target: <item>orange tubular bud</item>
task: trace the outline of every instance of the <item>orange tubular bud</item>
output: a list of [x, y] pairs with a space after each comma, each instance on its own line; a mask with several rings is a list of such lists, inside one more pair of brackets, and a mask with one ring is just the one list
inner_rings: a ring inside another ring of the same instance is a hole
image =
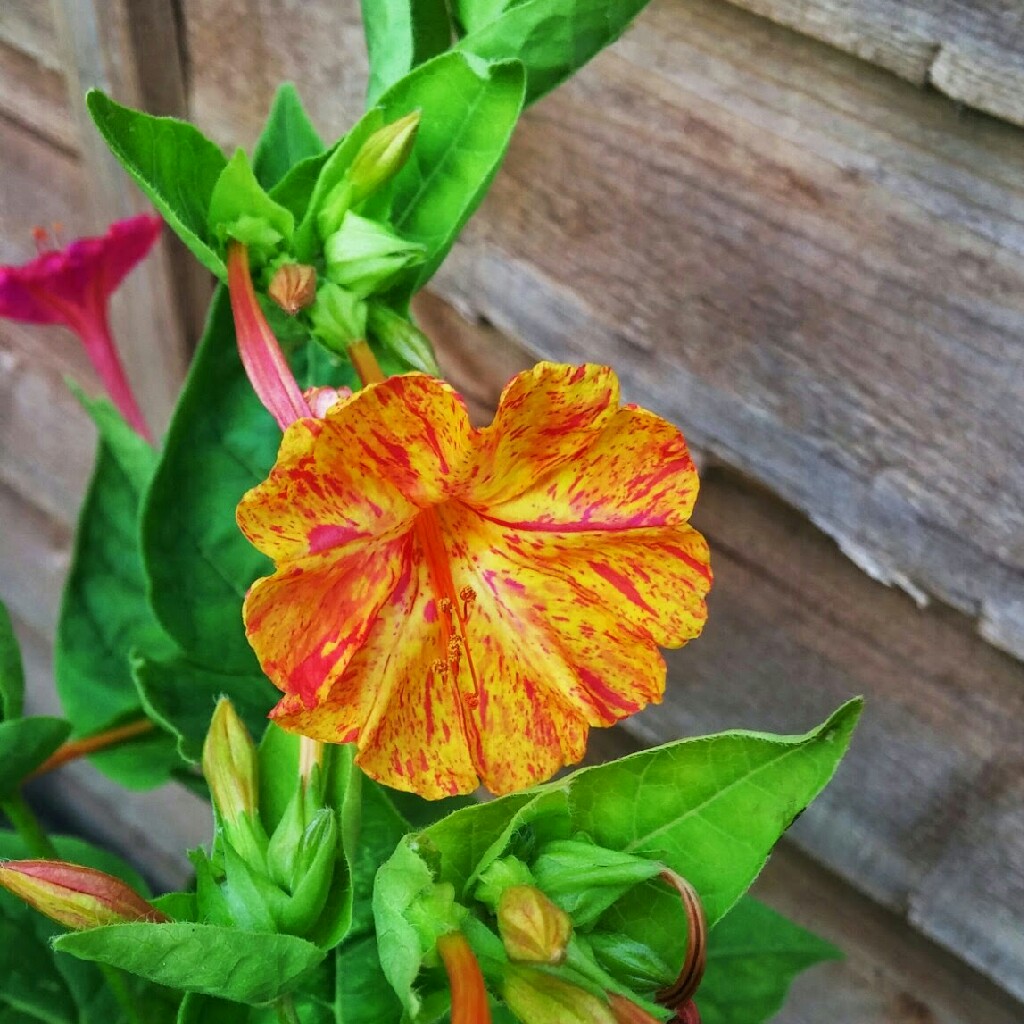
[[617, 1024], [660, 1024], [659, 1020], [630, 1000], [616, 993], [609, 993], [608, 998], [611, 1009]]
[[440, 937], [437, 942], [437, 950], [442, 960], [450, 983], [452, 999], [451, 1024], [491, 1024], [491, 1015], [483, 977], [477, 959], [464, 935], [460, 932], [453, 932]]
[[162, 923], [170, 920], [120, 880], [97, 870], [60, 861], [38, 860], [25, 860], [0, 863], [0, 885], [44, 915], [73, 930], [81, 930], [106, 925], [142, 921]]
[[512, 961], [555, 965], [563, 962], [572, 932], [572, 925], [568, 915], [537, 888], [527, 885], [517, 885], [506, 888], [499, 901], [497, 911], [498, 928], [507, 954]]

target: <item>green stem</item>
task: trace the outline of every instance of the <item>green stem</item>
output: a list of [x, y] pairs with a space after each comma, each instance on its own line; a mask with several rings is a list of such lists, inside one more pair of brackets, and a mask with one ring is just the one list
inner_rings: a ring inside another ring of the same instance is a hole
[[276, 1005], [278, 1016], [281, 1024], [302, 1024], [296, 1008], [293, 996], [290, 994], [285, 994], [278, 998]]
[[19, 792], [0, 802], [0, 808], [33, 856], [45, 859], [59, 859], [58, 853], [50, 839]]

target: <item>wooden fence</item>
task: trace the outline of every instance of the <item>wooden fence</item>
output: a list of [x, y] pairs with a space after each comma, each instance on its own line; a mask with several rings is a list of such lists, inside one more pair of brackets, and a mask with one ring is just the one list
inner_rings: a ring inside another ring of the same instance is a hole
[[[849, 760], [821, 801], [799, 822], [760, 884], [764, 897], [849, 949], [849, 960], [804, 978], [780, 1021], [1010, 1023], [1024, 1013], [1024, 908], [1024, 272], [1024, 6], [999, 0], [655, 0], [622, 40], [527, 115], [493, 191], [417, 310], [449, 374], [484, 417], [506, 378], [537, 357], [612, 362], [628, 394], [680, 423], [702, 458], [704, 484], [696, 521], [711, 539], [717, 579], [706, 636], [672, 658], [667, 702], [594, 742], [604, 756], [688, 733], [737, 726], [801, 732], [854, 692], [868, 696], [869, 708]], [[156, 113], [186, 114], [223, 145], [252, 145], [278, 81], [293, 79], [326, 138], [342, 133], [361, 111], [366, 67], [356, 0], [1, 0], [0, 22], [0, 262], [27, 257], [33, 224], [61, 222], [70, 237], [143, 206], [84, 121], [80, 95], [91, 84]], [[92, 429], [63, 388], [62, 375], [94, 381], [68, 336], [2, 323], [0, 330], [0, 591], [20, 620], [38, 710], [53, 706], [49, 648], [76, 510], [91, 462]], [[157, 423], [165, 422], [197, 331], [210, 282], [168, 243], [118, 296], [115, 325], [143, 401]], [[164, 879], [182, 875], [181, 846], [205, 837], [205, 810], [176, 790], [111, 802], [110, 789], [82, 766], [43, 785], [39, 798], [123, 847], [148, 846]]]

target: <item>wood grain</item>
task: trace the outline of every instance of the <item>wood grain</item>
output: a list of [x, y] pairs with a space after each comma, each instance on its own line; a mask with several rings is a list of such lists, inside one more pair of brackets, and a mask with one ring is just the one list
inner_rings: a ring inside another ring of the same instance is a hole
[[872, 62], [916, 84], [931, 85], [954, 100], [1024, 126], [1024, 7], [1012, 0], [888, 0], [728, 0], [738, 6]]

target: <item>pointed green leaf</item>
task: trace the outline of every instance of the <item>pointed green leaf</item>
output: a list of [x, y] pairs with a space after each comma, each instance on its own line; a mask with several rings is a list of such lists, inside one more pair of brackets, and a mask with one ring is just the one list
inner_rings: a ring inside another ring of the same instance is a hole
[[798, 974], [818, 963], [842, 958], [836, 948], [752, 898], [746, 896], [714, 928], [709, 939], [707, 969], [696, 1000], [705, 1024], [762, 1024], [772, 1019], [782, 1006], [791, 983]]
[[324, 145], [302, 106], [298, 92], [292, 83], [284, 83], [277, 90], [268, 119], [253, 155], [253, 167], [258, 181], [264, 189], [271, 190], [286, 174], [295, 165], [322, 152]]
[[525, 65], [527, 76], [527, 103], [533, 103], [577, 71], [602, 49], [617, 39], [649, 0], [484, 0], [455, 0], [454, 11], [467, 31], [458, 48], [491, 60], [518, 59]]
[[[128, 661], [128, 651], [135, 646], [157, 653], [171, 647], [148, 605], [138, 537], [138, 517], [142, 491], [147, 487], [158, 459], [154, 450], [130, 428], [107, 400], [92, 400], [75, 391], [99, 430], [99, 441], [92, 479], [80, 513], [71, 568], [65, 585], [55, 644], [55, 681], [63, 708], [77, 736], [85, 736], [144, 715]], [[172, 738], [160, 731], [90, 757], [98, 769], [129, 788], [148, 788], [166, 782], [177, 762]]]
[[95, 124], [115, 156], [198, 260], [214, 274], [223, 278], [227, 272], [207, 227], [207, 216], [213, 188], [226, 162], [219, 148], [190, 124], [168, 117], [156, 117], [121, 106], [98, 90], [91, 90], [86, 97], [87, 106]]
[[294, 229], [294, 218], [291, 212], [270, 198], [257, 179], [245, 151], [239, 147], [235, 152], [218, 178], [211, 195], [208, 219], [209, 233], [222, 245], [231, 239], [237, 240], [263, 256], [290, 242]]
[[172, 922], [163, 924], [135, 923], [112, 925], [63, 935], [54, 940], [54, 948], [84, 960], [109, 964], [161, 985], [251, 1004], [267, 1002], [297, 988], [324, 957], [324, 953], [311, 943], [289, 935], [247, 932], [211, 925]]
[[193, 664], [180, 656], [158, 661], [133, 650], [130, 659], [135, 680], [147, 714], [177, 739], [178, 751], [183, 760], [196, 764], [201, 762], [203, 745], [215, 705], [222, 695], [228, 697], [252, 734], [258, 738], [266, 726], [268, 713], [279, 695], [272, 685], [260, 672], [236, 675], [218, 672]]
[[5, 605], [0, 601], [0, 721], [20, 717], [23, 709], [24, 687], [24, 675], [20, 645], [14, 633], [12, 621]]
[[422, 63], [448, 49], [453, 33], [446, 0], [361, 0], [363, 25], [370, 62], [367, 107], [371, 107], [385, 90]]
[[0, 723], [0, 800], [13, 793], [24, 779], [38, 767], [57, 749], [70, 733], [70, 723], [58, 718], [45, 717], [15, 718]]

